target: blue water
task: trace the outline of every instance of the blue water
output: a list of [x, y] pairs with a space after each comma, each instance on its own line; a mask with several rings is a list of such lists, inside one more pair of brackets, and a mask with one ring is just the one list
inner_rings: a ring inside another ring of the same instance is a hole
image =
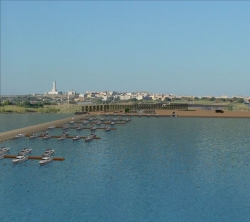
[[[60, 141], [53, 139], [46, 141], [39, 139], [31, 141], [25, 138], [5, 142], [1, 144], [11, 147], [11, 154], [15, 154], [24, 147], [32, 148], [32, 155], [40, 155], [47, 148], [56, 149], [54, 157], [65, 157], [65, 161], [55, 161], [45, 166], [39, 167], [37, 160], [30, 160], [12, 167], [11, 159], [0, 159], [0, 190], [1, 194], [0, 203], [0, 209], [1, 221], [147, 221], [213, 221], [249, 221], [250, 213], [250, 173], [249, 159], [250, 155], [249, 142], [249, 131], [250, 119], [196, 118], [132, 117], [132, 121], [124, 125], [116, 125], [117, 129], [109, 132], [98, 130], [97, 135], [102, 139], [89, 142], [68, 140]], [[75, 131], [70, 129], [70, 135], [88, 135], [90, 130]], [[50, 132], [57, 136], [61, 133], [61, 129], [55, 129]]]
[[61, 119], [66, 118], [72, 116], [72, 114], [0, 114], [0, 133], [3, 132], [16, 129], [25, 127], [37, 124], [39, 124], [52, 121]]

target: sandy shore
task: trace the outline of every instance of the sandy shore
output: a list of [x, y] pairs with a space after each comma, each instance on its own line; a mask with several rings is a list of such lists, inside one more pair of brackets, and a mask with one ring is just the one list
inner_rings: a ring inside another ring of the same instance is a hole
[[[170, 116], [174, 111], [178, 116], [179, 117], [210, 117], [229, 118], [250, 118], [250, 111], [224, 111], [224, 113], [217, 113], [213, 110], [191, 110], [187, 111], [175, 110], [155, 110], [155, 113], [160, 116]], [[91, 112], [92, 115], [103, 115], [106, 113]], [[108, 112], [106, 114], [114, 115], [114, 112]], [[116, 113], [116, 115], [121, 115], [124, 113]], [[124, 114], [127, 115], [131, 115], [129, 114]], [[132, 114], [135, 115], [139, 115], [137, 114]], [[147, 114], [143, 114], [141, 115], [145, 115]]]

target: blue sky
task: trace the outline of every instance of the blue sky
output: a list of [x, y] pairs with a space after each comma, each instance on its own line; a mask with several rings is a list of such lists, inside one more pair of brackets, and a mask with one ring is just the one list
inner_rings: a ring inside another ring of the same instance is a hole
[[155, 93], [173, 93], [179, 95], [194, 95], [198, 96], [211, 95], [218, 96], [224, 94], [250, 96], [249, 84], [250, 80], [250, 2], [246, 1], [155, 1], [50, 1], [1, 1], [1, 94], [20, 94], [43, 93], [51, 90], [53, 81], [57, 81], [57, 89], [64, 92], [72, 89], [78, 92], [91, 91], [147, 91]]

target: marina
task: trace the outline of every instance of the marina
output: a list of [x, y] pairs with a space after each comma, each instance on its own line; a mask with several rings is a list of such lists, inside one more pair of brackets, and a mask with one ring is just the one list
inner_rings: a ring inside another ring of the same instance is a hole
[[[91, 132], [89, 128], [79, 131], [72, 129], [62, 130], [61, 128], [45, 129], [34, 133], [38, 136], [46, 131], [51, 135], [51, 139], [45, 140], [40, 137], [31, 139], [27, 136], [3, 141], [0, 146], [10, 148], [7, 153], [3, 154], [0, 161], [0, 172], [2, 179], [2, 188], [3, 193], [2, 204], [11, 209], [13, 200], [21, 198], [22, 202], [16, 202], [15, 208], [20, 216], [25, 217], [31, 206], [43, 208], [42, 212], [52, 209], [56, 204], [67, 213], [63, 215], [53, 213], [46, 215], [46, 219], [52, 221], [56, 217], [58, 221], [77, 221], [77, 218], [71, 216], [76, 214], [85, 220], [99, 221], [99, 215], [111, 222], [113, 217], [133, 221], [135, 216], [123, 212], [138, 212], [140, 218], [144, 221], [159, 221], [163, 218], [170, 221], [174, 218], [183, 218], [189, 215], [187, 221], [207, 221], [206, 218], [212, 217], [213, 221], [247, 221], [250, 212], [241, 205], [249, 205], [249, 166], [248, 162], [249, 150], [248, 135], [249, 119], [223, 118], [181, 118], [178, 111], [178, 118], [159, 118], [130, 116], [122, 117], [122, 119], [131, 118], [126, 124], [116, 125], [117, 130], [107, 132], [103, 130], [95, 130], [96, 135], [102, 140], [91, 140], [87, 141], [83, 138], [73, 143], [72, 138], [76, 136], [87, 137]], [[16, 165], [11, 162], [24, 147], [32, 149], [27, 160]], [[46, 164], [42, 165], [39, 163], [48, 149], [55, 150], [54, 155], [44, 159]], [[38, 215], [35, 209], [28, 217], [34, 220], [44, 221], [44, 215]], [[17, 214], [7, 216], [4, 221], [15, 221]], [[70, 138], [58, 141], [64, 131]], [[152, 205], [143, 203], [155, 203], [156, 207], [152, 212]], [[232, 213], [235, 209], [240, 212], [234, 217]], [[41, 193], [46, 195], [40, 204], [41, 198]], [[220, 212], [227, 216], [221, 220]], [[62, 200], [74, 200], [71, 204]], [[204, 211], [203, 205], [207, 205], [208, 210]], [[145, 211], [154, 213], [145, 216]], [[100, 127], [113, 127], [109, 124]], [[85, 208], [84, 212], [78, 209]], [[67, 121], [61, 125], [70, 123]], [[92, 206], [96, 206], [94, 212]], [[181, 213], [178, 209], [184, 209]], [[28, 206], [22, 203], [29, 203]], [[193, 212], [191, 216], [188, 212]], [[11, 202], [5, 201], [11, 199]]]

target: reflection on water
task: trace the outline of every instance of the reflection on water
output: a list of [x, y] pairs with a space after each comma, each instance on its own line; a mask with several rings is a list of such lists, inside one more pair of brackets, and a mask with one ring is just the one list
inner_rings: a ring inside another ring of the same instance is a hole
[[[97, 134], [101, 139], [86, 143], [82, 140], [74, 142], [70, 139], [59, 141], [52, 139], [45, 141], [40, 138], [35, 140], [29, 140], [25, 138], [5, 142], [1, 144], [11, 147], [11, 154], [15, 154], [24, 147], [32, 148], [32, 155], [40, 155], [47, 148], [56, 149], [55, 156], [67, 158], [62, 162], [56, 161], [40, 168], [37, 160], [29, 160], [13, 167], [10, 159], [0, 160], [0, 190], [1, 194], [0, 205], [2, 221], [167, 221], [248, 221], [250, 214], [249, 159], [250, 155], [248, 134], [250, 120], [246, 119], [181, 118], [144, 118], [132, 117], [132, 121], [124, 125], [116, 125], [117, 129], [109, 132], [97, 130]], [[69, 134], [87, 136], [90, 130], [77, 131], [72, 129]], [[63, 131], [59, 129], [53, 129], [50, 134], [58, 135]]]

